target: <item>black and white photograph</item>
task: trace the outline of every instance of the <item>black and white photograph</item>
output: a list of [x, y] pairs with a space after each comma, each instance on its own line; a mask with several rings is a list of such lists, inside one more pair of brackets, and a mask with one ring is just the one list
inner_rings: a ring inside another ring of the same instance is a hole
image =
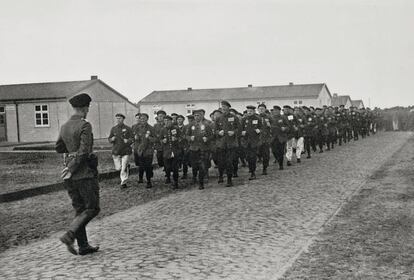
[[0, 0], [0, 279], [11, 280], [108, 279], [235, 280], [414, 279], [414, 0], [192, 0]]

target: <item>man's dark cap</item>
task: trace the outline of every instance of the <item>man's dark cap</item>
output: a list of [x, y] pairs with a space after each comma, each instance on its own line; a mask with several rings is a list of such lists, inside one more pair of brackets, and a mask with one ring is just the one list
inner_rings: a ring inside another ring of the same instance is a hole
[[287, 105], [284, 105], [283, 108], [286, 109], [284, 108], [288, 109], [292, 109], [291, 106]]
[[114, 116], [117, 117], [123, 117], [121, 118], [125, 119], [125, 115], [122, 114], [122, 113], [118, 113]]
[[306, 106], [302, 106], [302, 109], [307, 110], [308, 110], [310, 109]]
[[346, 106], [342, 104], [343, 105], [338, 106], [341, 108], [344, 108]]
[[179, 115], [176, 113], [172, 113], [171, 116], [174, 117], [174, 116], [177, 117]]
[[184, 120], [186, 118], [182, 115], [178, 115], [177, 118], [177, 119], [180, 118]]
[[215, 110], [211, 113], [214, 114], [217, 112], [222, 113], [222, 111], [218, 109]]
[[171, 116], [167, 115], [164, 117], [164, 119], [171, 120], [173, 119]]
[[166, 112], [164, 110], [161, 110], [157, 111], [157, 116], [158, 114], [162, 114], [166, 115]]
[[308, 108], [314, 110], [316, 109], [312, 106], [311, 106]]
[[140, 116], [144, 116], [148, 119], [149, 119], [149, 115], [145, 113], [141, 113]]
[[256, 107], [252, 105], [245, 106], [247, 107], [245, 108], [250, 109], [255, 110], [256, 108]]
[[76, 95], [69, 99], [69, 103], [75, 108], [85, 107], [89, 107], [91, 101], [92, 101], [91, 97], [87, 94], [86, 93], [83, 93]]
[[222, 102], [221, 100], [221, 105], [225, 105], [229, 107], [231, 107], [230, 103], [227, 101], [223, 100]]
[[319, 111], [323, 109], [320, 108], [315, 108], [315, 111]]
[[275, 110], [281, 110], [281, 107], [277, 105], [274, 105], [273, 108]]
[[192, 114], [193, 112], [193, 115], [198, 114], [202, 115], [204, 113], [202, 112], [206, 112], [205, 111], [201, 109], [196, 109], [198, 110], [193, 110]]
[[258, 105], [258, 108], [263, 107], [266, 109], [267, 108], [265, 104], [263, 103], [262, 103]]
[[239, 112], [235, 109], [233, 108], [232, 108], [228, 110], [230, 111], [228, 112], [232, 112], [236, 114]]
[[187, 117], [190, 121], [190, 119], [194, 119], [194, 116], [192, 115], [187, 115]]
[[138, 117], [142, 115], [144, 113], [137, 113], [136, 112], [135, 117], [139, 116]]

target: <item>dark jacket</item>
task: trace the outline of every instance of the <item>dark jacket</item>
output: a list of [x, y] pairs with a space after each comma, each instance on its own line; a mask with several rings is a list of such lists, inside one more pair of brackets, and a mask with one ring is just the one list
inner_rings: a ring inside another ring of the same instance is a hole
[[[241, 130], [241, 146], [246, 147], [250, 146], [251, 148], [255, 148], [259, 146], [260, 146], [260, 142], [261, 138], [260, 135], [262, 128], [262, 124], [260, 119], [257, 115], [253, 115], [251, 116], [247, 116], [242, 119]], [[245, 135], [243, 137], [243, 131], [245, 131]], [[256, 129], [258, 129], [259, 133], [256, 132]]]
[[[133, 143], [133, 135], [132, 131], [130, 127], [124, 124], [119, 124], [111, 128], [110, 134], [108, 138], [109, 142], [112, 143], [112, 154], [122, 156], [126, 155], [130, 155], [132, 152], [131, 144]], [[114, 141], [110, 138], [115, 137]]]
[[[177, 127], [173, 125], [173, 126], [169, 127], [165, 127], [161, 130], [160, 134], [160, 138], [159, 138], [162, 146], [163, 156], [164, 159], [169, 159], [175, 157], [179, 157], [182, 150], [181, 149], [181, 145], [182, 137], [180, 131]], [[166, 143], [163, 142], [164, 138], [166, 141]]]
[[[200, 123], [196, 123], [188, 127], [187, 133], [186, 137], [189, 144], [189, 150], [192, 151], [206, 151], [210, 150], [210, 142], [213, 136], [211, 126], [205, 123], [201, 122]], [[204, 142], [203, 137], [204, 137], [208, 138], [206, 142]], [[191, 140], [192, 136], [194, 136], [194, 140]]]
[[154, 152], [154, 144], [157, 140], [155, 133], [155, 131], [153, 127], [147, 123], [145, 124], [136, 124], [132, 126], [132, 130], [134, 137], [134, 149], [135, 153], [139, 156], [148, 157], [153, 156]]
[[[216, 148], [220, 149], [231, 148], [235, 148], [239, 147], [238, 139], [240, 135], [240, 126], [239, 119], [235, 116], [229, 113], [224, 113], [215, 123], [216, 147]], [[232, 136], [229, 135], [229, 131], [235, 132]], [[224, 134], [223, 136], [219, 134], [223, 130]]]
[[65, 153], [65, 166], [67, 166], [72, 174], [71, 179], [76, 180], [97, 177], [97, 161], [95, 167], [91, 167], [90, 163], [93, 147], [93, 137], [91, 124], [81, 117], [77, 115], [73, 115], [66, 123], [62, 125], [55, 148], [58, 153]]
[[260, 144], [269, 144], [271, 141], [272, 136], [271, 135], [271, 116], [265, 113], [264, 114], [260, 114], [259, 117], [261, 122], [262, 128], [262, 130], [260, 134]]
[[285, 116], [279, 115], [273, 115], [271, 119], [272, 138], [272, 142], [276, 140], [280, 142], [280, 143], [284, 143], [288, 141], [289, 126], [288, 121]]

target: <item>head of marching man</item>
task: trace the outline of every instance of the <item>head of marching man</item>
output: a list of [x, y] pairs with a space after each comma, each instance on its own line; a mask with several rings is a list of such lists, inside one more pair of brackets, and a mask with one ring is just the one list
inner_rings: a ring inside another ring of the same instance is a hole
[[82, 93], [77, 95], [76, 95], [69, 99], [69, 102], [73, 108], [75, 112], [75, 114], [82, 116], [85, 119], [89, 111], [90, 102], [92, 101], [91, 97], [87, 94], [86, 93]]
[[120, 125], [121, 124], [123, 124], [125, 117], [123, 114], [119, 113], [118, 113], [115, 115], [116, 119], [116, 123]]

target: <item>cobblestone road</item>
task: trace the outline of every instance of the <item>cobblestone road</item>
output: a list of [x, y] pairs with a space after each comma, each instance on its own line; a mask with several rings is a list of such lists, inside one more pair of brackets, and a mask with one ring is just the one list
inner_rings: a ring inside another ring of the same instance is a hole
[[80, 257], [70, 255], [57, 239], [61, 232], [48, 239], [10, 250], [0, 254], [0, 278], [13, 279], [152, 279], [277, 279], [303, 249], [307, 247], [316, 234], [344, 202], [365, 183], [366, 178], [404, 144], [411, 134], [405, 133], [383, 133], [337, 148], [333, 151], [315, 155], [311, 160], [306, 160], [283, 171], [278, 170], [273, 166], [269, 175], [252, 182], [245, 181], [235, 188], [226, 188], [210, 183], [204, 191], [195, 190], [179, 193], [121, 212], [89, 225], [91, 244], [100, 244], [102, 251], [93, 255]]

